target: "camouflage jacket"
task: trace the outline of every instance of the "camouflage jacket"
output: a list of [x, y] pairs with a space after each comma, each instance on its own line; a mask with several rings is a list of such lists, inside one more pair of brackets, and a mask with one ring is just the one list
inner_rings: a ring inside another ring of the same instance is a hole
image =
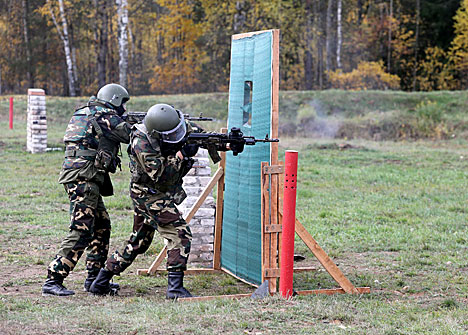
[[[89, 152], [96, 154], [101, 139], [105, 137], [110, 142], [115, 144], [114, 152], [118, 149], [119, 143], [129, 143], [130, 137], [130, 126], [112, 109], [108, 108], [97, 102], [95, 97], [91, 97], [86, 107], [76, 110], [67, 127], [64, 138], [64, 142], [66, 147], [66, 156], [64, 160], [58, 182], [63, 184], [77, 180], [78, 178], [89, 180], [93, 179], [100, 184], [104, 179], [105, 171], [99, 168], [99, 164], [95, 164], [95, 157]], [[76, 153], [76, 155], [70, 155], [69, 152]]]
[[193, 163], [192, 159], [182, 160], [175, 156], [171, 155], [166, 157], [162, 154], [160, 141], [149, 136], [143, 124], [136, 124], [132, 128], [130, 144], [128, 148], [128, 152], [130, 160], [129, 166], [132, 174], [132, 190], [147, 193], [157, 197], [158, 193], [161, 197], [168, 196], [174, 199], [175, 204], [179, 204], [186, 198], [186, 194], [182, 186], [183, 181], [182, 178], [190, 169]]

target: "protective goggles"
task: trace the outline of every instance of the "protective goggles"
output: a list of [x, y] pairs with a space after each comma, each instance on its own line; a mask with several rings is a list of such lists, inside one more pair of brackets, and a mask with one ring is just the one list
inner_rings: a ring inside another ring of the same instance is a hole
[[180, 119], [179, 123], [176, 127], [171, 130], [167, 131], [162, 131], [158, 132], [160, 135], [162, 140], [167, 143], [177, 143], [181, 141], [185, 136], [187, 131], [185, 122], [183, 114], [178, 110], [176, 110], [179, 115]]

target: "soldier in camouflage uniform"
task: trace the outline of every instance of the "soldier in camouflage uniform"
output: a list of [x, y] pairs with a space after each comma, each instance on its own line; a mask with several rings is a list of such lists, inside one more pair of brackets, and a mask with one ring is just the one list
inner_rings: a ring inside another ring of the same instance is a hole
[[[43, 295], [69, 296], [75, 293], [63, 287], [63, 281], [74, 268], [82, 254], [87, 249], [86, 267], [88, 272], [88, 277], [85, 282], [85, 289], [89, 290], [90, 286], [103, 266], [108, 254], [111, 225], [110, 219], [101, 196], [113, 195], [113, 191], [109, 173], [114, 173], [120, 161], [117, 155], [121, 143], [129, 143], [130, 137], [130, 126], [121, 117], [125, 110], [125, 103], [130, 98], [126, 89], [116, 84], [108, 84], [101, 88], [96, 97], [91, 97], [86, 107], [76, 110], [67, 127], [64, 140], [66, 146], [65, 157], [59, 179], [59, 183], [63, 184], [70, 200], [70, 213], [71, 217], [70, 232], [63, 241], [57, 254], [48, 267], [48, 274], [47, 279], [42, 289]], [[113, 289], [118, 289], [118, 284], [112, 284]]]
[[91, 286], [90, 292], [97, 294], [108, 294], [110, 290], [109, 282], [113, 275], [118, 275], [132, 263], [138, 254], [143, 253], [150, 247], [156, 229], [164, 239], [168, 249], [167, 253], [168, 287], [166, 297], [170, 299], [192, 296], [183, 286], [183, 278], [190, 250], [192, 235], [189, 227], [176, 207], [185, 199], [186, 195], [182, 187], [182, 178], [192, 167], [193, 161], [192, 157], [197, 153], [198, 146], [182, 144], [185, 137], [191, 130], [191, 126], [183, 119], [183, 114], [166, 104], [157, 104], [150, 108], [143, 122], [132, 127], [131, 139], [128, 150], [132, 177], [130, 187], [130, 194], [134, 207], [134, 219], [133, 232], [126, 245], [114, 252], [108, 259], [105, 266]]

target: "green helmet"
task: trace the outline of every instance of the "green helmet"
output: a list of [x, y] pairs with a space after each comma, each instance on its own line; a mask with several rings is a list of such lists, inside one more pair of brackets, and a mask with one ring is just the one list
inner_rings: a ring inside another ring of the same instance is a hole
[[187, 131], [183, 115], [181, 112], [166, 104], [156, 104], [149, 109], [143, 121], [148, 133], [153, 137], [158, 138], [168, 143], [179, 143], [185, 136]]
[[121, 106], [128, 101], [130, 97], [127, 90], [121, 85], [112, 83], [113, 84], [108, 84], [104, 86], [99, 90], [97, 94], [97, 98], [102, 101], [111, 105], [116, 108]]

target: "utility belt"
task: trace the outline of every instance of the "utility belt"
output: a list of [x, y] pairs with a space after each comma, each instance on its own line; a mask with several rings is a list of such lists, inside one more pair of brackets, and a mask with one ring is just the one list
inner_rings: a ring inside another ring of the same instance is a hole
[[97, 154], [97, 150], [92, 149], [80, 150], [70, 149], [66, 149], [65, 152], [65, 156], [66, 158], [71, 157], [83, 157], [86, 159], [90, 160], [94, 160]]
[[167, 185], [156, 182], [152, 179], [145, 173], [138, 173], [132, 172], [131, 181], [133, 183], [138, 184], [147, 188], [151, 190], [155, 190], [159, 192], [164, 193], [171, 191], [174, 187], [174, 185]]

